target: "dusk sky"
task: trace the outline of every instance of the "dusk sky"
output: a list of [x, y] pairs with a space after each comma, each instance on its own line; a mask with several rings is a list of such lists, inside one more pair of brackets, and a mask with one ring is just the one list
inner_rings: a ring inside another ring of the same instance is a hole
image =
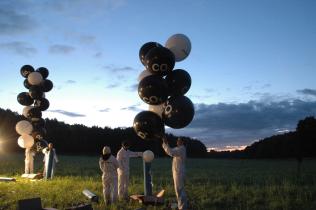
[[191, 89], [186, 95], [194, 102], [196, 114], [190, 125], [182, 129], [171, 129], [167, 128], [167, 132], [196, 138], [204, 142], [206, 146], [216, 148], [228, 148], [237, 146], [248, 145], [259, 139], [280, 133], [295, 130], [298, 121], [308, 116], [316, 116], [316, 1], [312, 0], [166, 0], [159, 1], [138, 0], [0, 0], [0, 71], [1, 75], [0, 90], [0, 107], [21, 113], [23, 108], [17, 101], [17, 94], [28, 90], [23, 87], [24, 78], [20, 74], [20, 68], [27, 63], [37, 68], [43, 66], [48, 68], [50, 72], [48, 78], [54, 82], [54, 89], [45, 95], [50, 102], [49, 110], [43, 112], [43, 118], [53, 118], [72, 124], [77, 123], [89, 126], [128, 127], [132, 126], [135, 115], [142, 110], [147, 110], [148, 106], [137, 95], [138, 75], [145, 69], [138, 57], [139, 48], [146, 42], [155, 41], [163, 45], [172, 34], [181, 33], [189, 37], [192, 45], [191, 54], [183, 61], [177, 62], [175, 68], [185, 69], [191, 75], [192, 81]]

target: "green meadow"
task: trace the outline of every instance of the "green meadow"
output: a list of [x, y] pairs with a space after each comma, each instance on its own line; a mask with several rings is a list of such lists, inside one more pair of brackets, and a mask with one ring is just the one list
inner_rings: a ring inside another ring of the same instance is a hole
[[[279, 160], [256, 160], [210, 159], [187, 159], [187, 165], [186, 189], [189, 199], [190, 209], [199, 210], [217, 209], [252, 210], [260, 209], [283, 210], [289, 209], [298, 210], [316, 210], [316, 159], [305, 159], [302, 164], [300, 177], [297, 176], [297, 161], [293, 159]], [[94, 209], [112, 209], [133, 210], [141, 208], [142, 204], [133, 201], [121, 202], [105, 207], [102, 197], [101, 173], [98, 167], [98, 156], [59, 156], [59, 162], [56, 169], [56, 175], [53, 180], [46, 181], [42, 180], [33, 181], [21, 178], [24, 168], [24, 155], [0, 154], [0, 176], [16, 178], [17, 182], [0, 182], [0, 210], [17, 209], [17, 200], [35, 197], [41, 197], [43, 207], [51, 207], [62, 209], [81, 203], [89, 203], [88, 199], [82, 194], [82, 190], [88, 189], [100, 197], [100, 203], [93, 203]], [[171, 158], [160, 158], [153, 161], [152, 165], [153, 183], [153, 191], [157, 192], [165, 188], [165, 205], [159, 207], [147, 206], [146, 209], [169, 209], [170, 204], [176, 201], [173, 187], [171, 171]], [[131, 159], [129, 194], [143, 194], [143, 172], [141, 159]], [[41, 171], [43, 166], [41, 154], [36, 157], [35, 166], [35, 171]]]

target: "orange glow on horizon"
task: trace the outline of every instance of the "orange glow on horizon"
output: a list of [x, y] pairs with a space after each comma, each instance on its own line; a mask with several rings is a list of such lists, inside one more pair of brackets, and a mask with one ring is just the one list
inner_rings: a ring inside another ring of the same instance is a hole
[[207, 149], [209, 153], [212, 150], [219, 152], [224, 151], [232, 151], [239, 150], [243, 150], [248, 146], [246, 145], [227, 145], [223, 147], [210, 147]]

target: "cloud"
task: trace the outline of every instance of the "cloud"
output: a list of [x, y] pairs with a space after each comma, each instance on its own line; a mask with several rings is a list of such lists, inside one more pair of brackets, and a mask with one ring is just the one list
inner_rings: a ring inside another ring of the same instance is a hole
[[102, 55], [102, 52], [98, 52], [94, 54], [95, 59], [96, 58], [98, 58], [102, 57], [103, 53]]
[[86, 117], [86, 115], [81, 114], [73, 112], [71, 112], [63, 110], [47, 110], [50, 112], [57, 113], [65, 115], [69, 117]]
[[316, 90], [314, 89], [303, 89], [301, 90], [297, 90], [298, 93], [306, 95], [316, 96]]
[[112, 109], [108, 108], [103, 109], [99, 110], [99, 112], [108, 112]]
[[260, 88], [264, 89], [272, 87], [271, 86], [271, 84], [267, 84], [269, 83], [262, 85], [263, 86]]
[[193, 95], [191, 94], [187, 96], [191, 99], [194, 99], [201, 100], [206, 99], [212, 97], [211, 95]]
[[35, 21], [28, 15], [20, 13], [14, 9], [10, 3], [11, 2], [9, 2], [4, 1], [0, 3], [0, 35], [7, 35], [24, 34], [34, 29], [37, 25]]
[[63, 14], [65, 16], [81, 20], [83, 19], [84, 20], [92, 16], [93, 17], [103, 15], [108, 11], [117, 9], [125, 5], [126, 4], [126, 0], [88, 0], [90, 1], [82, 0], [71, 1], [61, 0], [57, 0], [53, 1], [47, 1], [46, 6], [47, 7], [51, 8], [58, 12]]
[[113, 65], [109, 65], [107, 66], [102, 67], [104, 68], [104, 69], [109, 71], [113, 73], [121, 73], [132, 72], [137, 71], [137, 70], [129, 66], [118, 67]]
[[78, 83], [76, 81], [72, 80], [68, 80], [64, 83], [69, 84], [73, 84]]
[[249, 85], [250, 86], [247, 86], [243, 87], [244, 92], [245, 91], [249, 91], [253, 89], [253, 87]]
[[79, 37], [81, 43], [84, 44], [91, 44], [95, 42], [96, 38], [95, 36], [87, 35], [81, 35], [80, 38]]
[[36, 53], [37, 53], [37, 49], [33, 47], [28, 43], [24, 42], [16, 41], [15, 42], [1, 43], [0, 45], [0, 49], [2, 49], [7, 50], [14, 53], [18, 55], [26, 56], [28, 57]]
[[108, 89], [112, 89], [117, 87], [121, 84], [117, 83], [111, 83], [113, 84], [109, 84], [109, 85], [105, 87]]
[[50, 46], [49, 51], [50, 53], [57, 54], [67, 54], [72, 53], [75, 49], [74, 47], [66, 45], [55, 44], [55, 45]]
[[134, 92], [138, 90], [138, 84], [134, 84], [129, 86], [128, 86], [125, 88], [127, 91]]
[[191, 124], [183, 129], [169, 129], [170, 132], [183, 135], [183, 134], [203, 140], [208, 146], [219, 147], [226, 145], [246, 145], [250, 144], [255, 140], [261, 139], [273, 135], [277, 134], [281, 131], [285, 132], [291, 130], [295, 130], [297, 124], [299, 120], [303, 119], [307, 116], [316, 116], [316, 101], [287, 100], [276, 102], [272, 102], [250, 101], [246, 103], [234, 104], [229, 104], [223, 103], [207, 105], [208, 104], [195, 104], [195, 115]]
[[133, 105], [126, 107], [121, 108], [121, 110], [125, 110], [130, 111], [139, 112], [143, 110], [139, 108], [139, 105], [141, 104], [136, 104], [134, 105]]

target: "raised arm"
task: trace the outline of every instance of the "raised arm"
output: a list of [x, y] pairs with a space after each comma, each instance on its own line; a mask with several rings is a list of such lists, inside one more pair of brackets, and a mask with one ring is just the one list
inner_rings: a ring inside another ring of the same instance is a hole
[[128, 156], [131, 157], [142, 157], [143, 153], [141, 152], [135, 152], [128, 150]]
[[179, 148], [175, 147], [176, 148], [170, 148], [170, 146], [166, 143], [164, 142], [162, 145], [163, 148], [167, 155], [174, 157], [180, 156], [181, 154], [181, 150], [180, 152]]

